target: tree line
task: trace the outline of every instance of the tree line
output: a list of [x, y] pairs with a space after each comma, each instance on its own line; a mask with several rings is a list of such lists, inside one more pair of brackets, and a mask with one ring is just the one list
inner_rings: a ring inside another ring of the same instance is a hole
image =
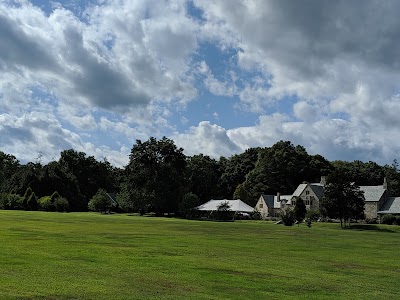
[[[104, 211], [111, 208], [119, 211], [163, 214], [168, 213], [184, 215], [190, 213], [190, 209], [211, 199], [240, 199], [253, 207], [261, 194], [291, 194], [301, 182], [318, 182], [321, 176], [325, 176], [335, 172], [349, 178], [357, 185], [380, 185], [386, 175], [392, 194], [400, 196], [400, 175], [396, 161], [391, 165], [381, 166], [374, 162], [347, 161], [329, 161], [320, 155], [310, 155], [301, 145], [294, 145], [288, 141], [280, 141], [270, 147], [250, 148], [242, 153], [217, 159], [201, 154], [186, 157], [183, 149], [176, 146], [174, 141], [165, 137], [158, 139], [152, 137], [145, 141], [137, 140], [132, 147], [129, 157], [129, 163], [123, 168], [114, 167], [106, 160], [99, 161], [93, 157], [72, 149], [62, 151], [59, 160], [43, 164], [39, 162], [20, 163], [13, 155], [0, 152], [0, 208], [12, 209], [67, 211], [86, 211], [89, 207], [95, 210]], [[117, 195], [115, 205], [105, 192]]]

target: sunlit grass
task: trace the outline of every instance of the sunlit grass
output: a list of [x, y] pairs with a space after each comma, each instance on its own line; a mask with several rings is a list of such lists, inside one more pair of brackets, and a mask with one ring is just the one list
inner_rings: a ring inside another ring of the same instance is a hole
[[377, 226], [371, 230], [342, 230], [338, 224], [314, 224], [311, 229], [303, 225], [299, 227], [287, 227], [261, 221], [221, 222], [211, 222], [122, 215], [102, 215], [91, 213], [74, 213], [66, 214], [38, 212], [0, 211], [0, 299], [333, 299], [395, 299], [400, 297], [400, 262], [399, 258], [400, 226]]

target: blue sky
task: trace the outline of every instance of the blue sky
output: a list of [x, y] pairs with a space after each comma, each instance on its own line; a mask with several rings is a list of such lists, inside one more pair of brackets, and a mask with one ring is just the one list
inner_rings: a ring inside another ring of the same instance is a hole
[[131, 147], [136, 139], [147, 140], [150, 136], [171, 138], [189, 155], [203, 153], [216, 158], [242, 152], [250, 147], [269, 147], [281, 139], [305, 146], [310, 154], [320, 154], [331, 160], [372, 160], [384, 164], [398, 158], [400, 148], [399, 117], [400, 111], [399, 80], [400, 74], [399, 43], [400, 23], [396, 14], [400, 7], [398, 1], [386, 1], [385, 5], [372, 1], [322, 1], [234, 0], [230, 1], [182, 0], [54, 1], [0, 0], [0, 150], [14, 155], [23, 162], [35, 160], [40, 154], [45, 162], [57, 158], [61, 150], [73, 148], [101, 159], [105, 157], [116, 166], [126, 165]]

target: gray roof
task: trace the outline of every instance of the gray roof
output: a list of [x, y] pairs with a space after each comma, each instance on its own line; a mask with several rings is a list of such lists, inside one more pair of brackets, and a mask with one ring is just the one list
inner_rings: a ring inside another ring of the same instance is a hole
[[318, 198], [319, 199], [321, 199], [324, 195], [324, 185], [323, 185], [319, 183], [312, 183], [308, 184], [306, 183], [302, 183], [297, 187], [292, 196], [293, 197], [299, 197], [307, 186], [309, 185], [312, 190]]
[[366, 202], [377, 202], [381, 199], [384, 194], [386, 190], [385, 190], [383, 185], [378, 185], [380, 186], [360, 186], [360, 190], [364, 192], [364, 197]]
[[295, 197], [299, 197], [304, 190], [307, 186], [309, 184], [304, 183], [302, 184], [301, 184], [297, 187], [292, 196]]
[[281, 208], [281, 201], [283, 200], [287, 200], [288, 204], [290, 204], [290, 200], [292, 196], [293, 195], [280, 195], [280, 202], [278, 201], [278, 197], [275, 195], [271, 195], [261, 194], [262, 197], [269, 208]]
[[261, 196], [264, 200], [266, 204], [269, 208], [274, 208], [274, 195], [270, 195], [262, 194]]
[[378, 214], [400, 214], [400, 197], [389, 197], [382, 206], [380, 211], [378, 211]]
[[316, 195], [318, 199], [322, 199], [324, 196], [324, 186], [320, 184], [310, 184], [310, 187]]

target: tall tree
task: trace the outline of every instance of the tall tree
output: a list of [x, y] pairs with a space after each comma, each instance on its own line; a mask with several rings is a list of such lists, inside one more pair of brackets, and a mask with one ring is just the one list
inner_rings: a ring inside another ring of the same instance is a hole
[[320, 208], [323, 214], [331, 218], [336, 218], [340, 219], [342, 229], [350, 223], [350, 219], [362, 219], [364, 216], [364, 209], [365, 201], [364, 196], [358, 185], [349, 181], [342, 173], [336, 171], [327, 176], [327, 183], [325, 187], [325, 194], [321, 202], [321, 206]]
[[219, 186], [220, 171], [218, 162], [208, 156], [201, 154], [187, 157], [186, 178], [187, 191], [193, 193], [199, 197], [201, 203], [208, 201], [213, 198], [221, 197]]
[[17, 160], [15, 156], [7, 154], [1, 151], [0, 152], [0, 193], [3, 192], [10, 192], [10, 187], [8, 183], [13, 174], [17, 171], [20, 165], [19, 166], [19, 161]]
[[83, 197], [82, 207], [86, 207], [88, 202], [96, 193], [101, 188], [109, 192], [115, 192], [118, 188], [118, 170], [111, 166], [111, 164], [106, 160], [102, 161], [98, 161], [92, 156], [88, 156], [83, 152], [78, 152], [72, 149], [61, 151], [61, 156], [58, 163], [65, 173], [72, 174], [76, 179], [80, 192]]
[[222, 194], [222, 198], [231, 198], [239, 184], [242, 184], [245, 180], [248, 173], [254, 169], [257, 162], [259, 153], [261, 150], [261, 148], [249, 148], [243, 153], [234, 155], [228, 159], [221, 157], [220, 162], [221, 169], [220, 187]]
[[336, 170], [348, 178], [356, 184], [360, 186], [367, 185], [379, 185], [383, 183], [383, 179], [385, 175], [385, 169], [381, 166], [374, 162], [364, 162], [357, 160], [352, 162], [340, 161], [336, 161], [332, 162], [332, 164]]
[[152, 137], [149, 140], [144, 142], [137, 140], [131, 151], [129, 164], [126, 168], [126, 179], [125, 183], [129, 188], [130, 194], [134, 202], [138, 204], [138, 209], [156, 212], [158, 215], [166, 212], [177, 212], [179, 202], [184, 192], [184, 173], [186, 166], [186, 159], [182, 148], [177, 148], [173, 141], [164, 137], [159, 140]]
[[312, 157], [308, 155], [304, 147], [300, 146], [294, 146], [290, 141], [281, 141], [268, 148], [262, 149], [259, 153], [258, 160], [253, 170], [246, 177], [245, 187], [249, 192], [250, 198], [254, 205], [261, 193], [274, 194], [280, 192], [286, 194], [291, 194], [301, 182], [315, 180], [315, 177], [320, 176], [313, 168], [311, 161]]

